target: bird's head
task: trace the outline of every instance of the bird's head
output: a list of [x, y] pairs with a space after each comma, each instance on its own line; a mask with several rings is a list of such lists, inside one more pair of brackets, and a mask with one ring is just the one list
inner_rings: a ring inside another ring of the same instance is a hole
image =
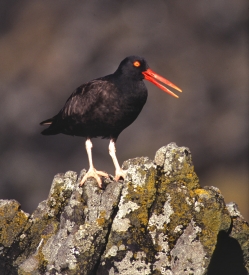
[[179, 91], [180, 92], [182, 92], [182, 90], [172, 83], [166, 79], [156, 73], [150, 69], [145, 59], [141, 57], [137, 56], [129, 56], [124, 59], [120, 64], [115, 74], [121, 75], [136, 80], [141, 80], [145, 79], [151, 82], [158, 87], [169, 94], [177, 98], [178, 98], [178, 96], [172, 92], [166, 87], [162, 85], [162, 83], [175, 89]]

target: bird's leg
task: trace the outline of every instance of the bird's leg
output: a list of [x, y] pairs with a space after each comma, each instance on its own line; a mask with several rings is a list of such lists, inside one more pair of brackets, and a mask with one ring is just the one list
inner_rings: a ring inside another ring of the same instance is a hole
[[126, 175], [126, 171], [123, 170], [120, 166], [117, 159], [116, 154], [115, 140], [113, 139], [110, 140], [109, 149], [109, 153], [113, 161], [115, 168], [115, 180], [117, 181], [121, 178], [125, 179]]
[[89, 163], [89, 169], [87, 173], [85, 174], [80, 183], [80, 186], [82, 186], [89, 177], [91, 177], [95, 178], [100, 188], [102, 188], [102, 182], [100, 176], [108, 177], [108, 174], [104, 172], [100, 171], [98, 171], [94, 168], [92, 158], [92, 148], [93, 146], [91, 141], [88, 137], [85, 144], [88, 157]]

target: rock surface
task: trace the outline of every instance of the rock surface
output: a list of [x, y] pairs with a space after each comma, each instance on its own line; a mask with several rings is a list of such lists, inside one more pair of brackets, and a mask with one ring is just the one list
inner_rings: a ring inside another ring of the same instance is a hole
[[71, 275], [76, 274], [94, 275], [135, 274], [158, 274], [174, 275], [193, 274], [197, 275], [206, 274], [249, 274], [249, 226], [239, 212], [235, 203], [231, 203], [226, 206], [223, 197], [218, 189], [214, 187], [200, 187], [198, 178], [194, 170], [189, 149], [185, 147], [177, 147], [174, 142], [157, 151], [154, 161], [144, 157], [129, 160], [124, 163], [123, 168], [127, 170], [127, 177], [123, 183], [110, 180], [104, 181], [105, 189], [100, 190], [94, 180], [88, 180], [83, 187], [79, 187], [79, 181], [85, 172], [84, 170], [78, 178], [76, 173], [71, 171], [56, 175], [52, 184], [48, 199], [40, 203], [32, 215], [28, 215], [21, 210], [19, 203], [14, 200], [0, 200], [0, 274], [38, 275], [59, 274]]

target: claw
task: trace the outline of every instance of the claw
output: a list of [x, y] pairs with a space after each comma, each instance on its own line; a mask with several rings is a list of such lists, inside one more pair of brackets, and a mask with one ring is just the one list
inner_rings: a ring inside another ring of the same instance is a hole
[[127, 171], [122, 169], [121, 167], [120, 169], [116, 170], [115, 175], [115, 181], [117, 181], [121, 179], [121, 178], [124, 179], [125, 179], [127, 172]]
[[108, 174], [104, 172], [100, 171], [98, 171], [94, 168], [90, 168], [86, 174], [85, 174], [80, 183], [80, 187], [81, 186], [85, 183], [87, 179], [92, 177], [95, 178], [97, 182], [99, 187], [102, 188], [102, 181], [100, 177], [100, 176], [107, 177], [108, 177]]

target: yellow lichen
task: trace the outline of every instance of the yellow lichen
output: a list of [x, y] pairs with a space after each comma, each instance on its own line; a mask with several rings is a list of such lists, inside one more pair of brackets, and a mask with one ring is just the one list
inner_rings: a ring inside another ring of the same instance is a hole
[[106, 211], [100, 211], [99, 216], [96, 220], [97, 224], [101, 227], [103, 227], [103, 226], [106, 222], [106, 217], [105, 219], [106, 215]]
[[212, 196], [210, 196], [210, 192], [208, 190], [202, 189], [197, 189], [196, 188], [195, 193], [202, 198], [204, 195], [206, 199], [208, 199]]

